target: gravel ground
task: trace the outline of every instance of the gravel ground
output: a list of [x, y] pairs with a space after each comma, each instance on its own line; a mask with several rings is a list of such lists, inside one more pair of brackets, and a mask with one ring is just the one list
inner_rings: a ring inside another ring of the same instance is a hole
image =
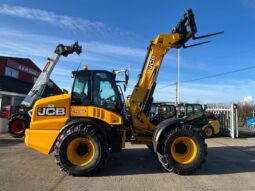
[[61, 172], [55, 163], [53, 154], [46, 156], [39, 153], [26, 147], [21, 139], [15, 139], [6, 134], [0, 136], [0, 190], [8, 190], [12, 191], [17, 190], [41, 191], [46, 190], [57, 190], [61, 191], [66, 190], [73, 191], [106, 191], [119, 190], [123, 191], [148, 190], [168, 190], [203, 191], [201, 190], [211, 191], [215, 190], [234, 191], [232, 190], [241, 191], [255, 190], [255, 137], [237, 139], [225, 138], [213, 138], [206, 141], [209, 146], [207, 160], [203, 166], [196, 174], [188, 176], [179, 176], [173, 173], [169, 173], [165, 171], [157, 160], [156, 155], [142, 145], [135, 145], [127, 144], [127, 148], [122, 153], [112, 153], [109, 158], [106, 164], [98, 173], [91, 177], [71, 177]]

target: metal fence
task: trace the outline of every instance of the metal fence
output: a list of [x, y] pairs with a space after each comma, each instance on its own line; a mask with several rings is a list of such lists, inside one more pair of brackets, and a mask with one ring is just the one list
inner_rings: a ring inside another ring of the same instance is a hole
[[217, 118], [219, 119], [220, 123], [221, 130], [221, 134], [231, 136], [232, 138], [236, 138], [239, 136], [238, 123], [238, 108], [236, 104], [223, 105], [217, 104], [208, 104], [207, 107], [206, 111], [214, 113]]

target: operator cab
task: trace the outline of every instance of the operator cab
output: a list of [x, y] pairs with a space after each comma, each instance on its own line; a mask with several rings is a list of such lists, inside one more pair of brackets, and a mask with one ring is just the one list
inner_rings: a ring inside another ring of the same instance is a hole
[[185, 116], [198, 115], [202, 115], [204, 111], [204, 110], [201, 104], [180, 104], [177, 106], [178, 116], [179, 117], [181, 118]]
[[171, 118], [176, 117], [176, 108], [175, 106], [171, 104], [165, 103], [161, 102], [163, 103], [152, 103], [150, 110], [149, 116], [150, 122], [156, 125], [165, 120]]
[[106, 109], [114, 112], [119, 114], [123, 114], [122, 107], [123, 109], [123, 104], [121, 100], [121, 94], [118, 89], [115, 79], [116, 75], [108, 71], [98, 70], [81, 70], [83, 71], [73, 72], [75, 77], [71, 95], [71, 106], [94, 106]]

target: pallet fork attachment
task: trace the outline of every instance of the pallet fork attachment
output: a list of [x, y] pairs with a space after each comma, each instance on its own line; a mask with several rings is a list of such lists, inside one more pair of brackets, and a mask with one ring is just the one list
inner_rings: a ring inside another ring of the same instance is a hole
[[177, 48], [183, 47], [184, 48], [188, 48], [208, 43], [212, 41], [206, 41], [194, 44], [188, 45], [184, 44], [191, 38], [194, 40], [196, 40], [213, 36], [218, 35], [223, 33], [225, 32], [219, 32], [208, 34], [209, 35], [195, 36], [195, 35], [197, 32], [197, 27], [195, 21], [194, 15], [191, 9], [189, 9], [185, 11], [184, 18], [183, 18], [172, 31], [174, 33], [179, 33], [181, 37], [180, 41], [176, 44], [177, 46]]

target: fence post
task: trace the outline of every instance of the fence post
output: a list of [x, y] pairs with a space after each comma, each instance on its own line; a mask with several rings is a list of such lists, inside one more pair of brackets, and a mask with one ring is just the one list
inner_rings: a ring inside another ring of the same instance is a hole
[[235, 105], [235, 116], [236, 122], [235, 120], [236, 128], [236, 133], [235, 131], [236, 135], [237, 139], [239, 136], [239, 128], [238, 115], [238, 108], [236, 104]]
[[234, 112], [234, 104], [231, 104], [231, 108], [230, 115], [231, 115], [230, 120], [231, 120], [230, 122], [230, 126], [231, 128], [230, 127], [231, 132], [229, 133], [231, 133], [231, 137], [234, 138], [235, 138], [235, 127]]

